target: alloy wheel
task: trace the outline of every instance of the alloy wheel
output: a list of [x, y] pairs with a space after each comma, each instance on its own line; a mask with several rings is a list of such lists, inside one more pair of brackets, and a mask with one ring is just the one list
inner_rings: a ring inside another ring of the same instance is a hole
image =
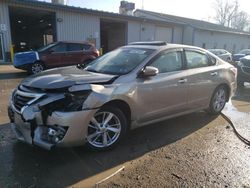
[[214, 96], [213, 107], [216, 112], [220, 112], [223, 108], [225, 106], [226, 100], [226, 92], [224, 88], [222, 87], [223, 88], [219, 88], [216, 92]]
[[38, 73], [43, 71], [44, 69], [43, 65], [39, 63], [36, 63], [32, 65], [31, 68], [31, 72], [34, 74]]
[[100, 111], [102, 112], [97, 112], [91, 120], [88, 126], [88, 134], [87, 139], [89, 144], [95, 147], [100, 148], [106, 148], [110, 146], [115, 143], [118, 139], [121, 133], [121, 129], [122, 127], [120, 119], [113, 113], [112, 112], [104, 111]]

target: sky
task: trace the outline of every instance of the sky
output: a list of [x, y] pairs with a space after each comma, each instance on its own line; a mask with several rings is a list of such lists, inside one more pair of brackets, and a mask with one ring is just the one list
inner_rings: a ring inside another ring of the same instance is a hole
[[[127, 1], [135, 3], [135, 7], [142, 10], [142, 6], [146, 10], [175, 15], [185, 17], [214, 22], [215, 13], [214, 9], [215, 5], [215, 0], [127, 0]], [[67, 0], [68, 4], [74, 6], [94, 9], [98, 10], [102, 10], [110, 12], [114, 12], [118, 13], [119, 11], [120, 0]], [[240, 9], [245, 11], [250, 14], [250, 0], [238, 0], [240, 7]], [[226, 0], [232, 2], [235, 0]], [[51, 1], [47, 0], [45, 1]]]

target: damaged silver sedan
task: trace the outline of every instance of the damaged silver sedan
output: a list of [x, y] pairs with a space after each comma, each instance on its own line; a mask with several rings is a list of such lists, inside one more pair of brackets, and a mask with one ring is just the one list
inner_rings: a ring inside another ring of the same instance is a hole
[[76, 146], [85, 144], [92, 149], [99, 150], [109, 149], [118, 143], [128, 130], [174, 117], [200, 110], [206, 110], [213, 114], [218, 114], [234, 92], [236, 87], [236, 69], [207, 51], [196, 47], [152, 42], [154, 43], [137, 43], [119, 48], [98, 58], [86, 67], [68, 67], [49, 70], [27, 78], [14, 90], [10, 99], [8, 111], [13, 130], [19, 140], [48, 149], [57, 146]]

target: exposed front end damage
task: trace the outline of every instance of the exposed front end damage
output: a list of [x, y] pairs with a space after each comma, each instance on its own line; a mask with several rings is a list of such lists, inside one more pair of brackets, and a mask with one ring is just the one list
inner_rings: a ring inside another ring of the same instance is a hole
[[83, 85], [73, 86], [58, 92], [59, 91], [46, 92], [23, 86], [24, 85], [19, 86], [17, 90], [14, 91], [10, 99], [9, 106], [9, 117], [11, 121], [11, 126], [18, 140], [50, 150], [53, 146], [60, 146], [58, 147], [84, 145], [87, 135], [88, 124], [98, 109], [98, 105], [102, 104], [93, 104], [91, 107], [85, 104], [85, 103], [90, 95], [98, 97], [94, 91], [95, 87], [99, 88], [99, 86], [93, 86], [89, 84], [85, 84]]

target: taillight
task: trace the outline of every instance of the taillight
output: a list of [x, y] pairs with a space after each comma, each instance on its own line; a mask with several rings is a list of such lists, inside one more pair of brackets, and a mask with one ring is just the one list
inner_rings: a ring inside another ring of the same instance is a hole
[[99, 56], [100, 56], [99, 50], [95, 49], [97, 50], [95, 51], [98, 57]]
[[234, 74], [235, 78], [237, 78], [237, 68], [235, 67], [231, 67], [230, 69]]

